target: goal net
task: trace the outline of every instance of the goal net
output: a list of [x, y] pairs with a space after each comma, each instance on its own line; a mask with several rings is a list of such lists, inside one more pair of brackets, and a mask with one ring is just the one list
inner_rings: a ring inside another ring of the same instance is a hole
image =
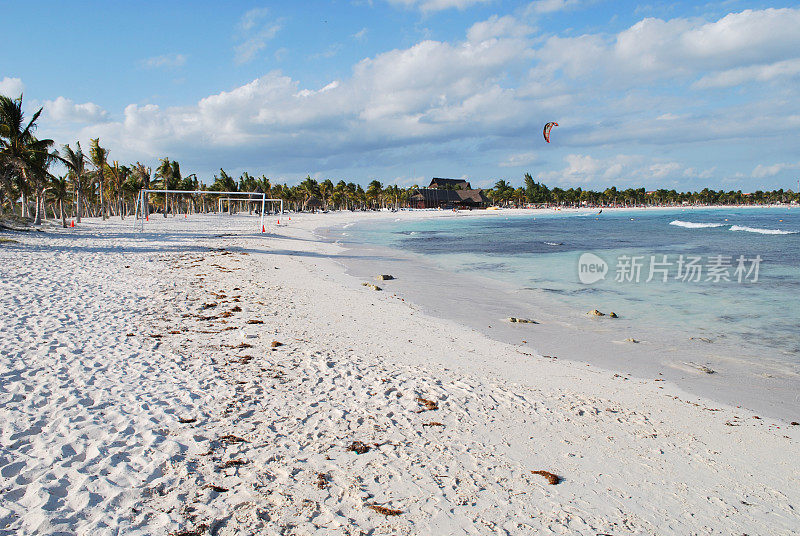
[[258, 192], [202, 191], [176, 190], [160, 190], [142, 189], [137, 197], [136, 210], [136, 222], [140, 232], [173, 231], [180, 232], [209, 230], [218, 233], [259, 233], [266, 230], [266, 214], [283, 214], [283, 200], [267, 198], [266, 194]]

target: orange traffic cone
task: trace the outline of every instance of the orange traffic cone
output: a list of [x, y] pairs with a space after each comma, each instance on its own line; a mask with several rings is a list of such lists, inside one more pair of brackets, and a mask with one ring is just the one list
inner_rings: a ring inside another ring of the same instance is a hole
[[73, 219], [71, 222], [71, 223], [70, 227], [73, 228], [75, 227], [75, 223]]
[[265, 233], [265, 227], [266, 226], [262, 225], [262, 233]]
[[291, 221], [291, 217], [288, 217], [288, 220]]
[[277, 220], [277, 225], [280, 225], [280, 220]]
[[149, 221], [149, 215], [146, 216], [146, 221]]

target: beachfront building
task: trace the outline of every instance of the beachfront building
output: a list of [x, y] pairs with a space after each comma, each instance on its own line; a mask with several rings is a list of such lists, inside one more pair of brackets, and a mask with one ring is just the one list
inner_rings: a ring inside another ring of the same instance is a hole
[[482, 189], [473, 189], [468, 181], [461, 179], [433, 178], [427, 188], [416, 188], [410, 198], [411, 206], [415, 208], [443, 208], [447, 209], [458, 208], [465, 209], [484, 208], [490, 204], [489, 200]]
[[472, 189], [470, 183], [463, 179], [433, 178], [427, 188], [435, 189], [464, 190], [468, 190]]

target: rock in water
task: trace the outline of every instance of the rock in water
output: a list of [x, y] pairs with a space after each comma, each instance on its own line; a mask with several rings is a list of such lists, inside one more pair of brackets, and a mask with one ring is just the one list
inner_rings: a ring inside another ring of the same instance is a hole
[[395, 278], [391, 275], [385, 274], [380, 274], [382, 275], [378, 275], [376, 279], [379, 280], [385, 281], [388, 280], [392, 280]]
[[610, 312], [609, 315], [610, 318], [618, 318], [618, 315], [614, 312]]
[[605, 314], [601, 312], [597, 309], [595, 309], [586, 314], [597, 316], [605, 316]]

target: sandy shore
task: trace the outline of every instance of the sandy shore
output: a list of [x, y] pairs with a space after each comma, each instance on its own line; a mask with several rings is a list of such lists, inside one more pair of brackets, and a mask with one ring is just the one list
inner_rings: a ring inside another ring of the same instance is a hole
[[[138, 236], [131, 223], [88, 221], [75, 229], [6, 235], [20, 242], [0, 245], [0, 534], [614, 534], [795, 534], [800, 526], [799, 427], [687, 395], [669, 382], [639, 379], [581, 363], [555, 359], [494, 340], [454, 322], [433, 318], [392, 292], [391, 281], [378, 293], [345, 274], [335, 257], [342, 249], [314, 237], [317, 226], [346, 224], [360, 214], [294, 215], [288, 226], [270, 226], [268, 235], [238, 233], [177, 220], [160, 223], [159, 232]], [[556, 486], [534, 471], [548, 471], [561, 477]]]
[[[724, 333], [699, 325], [677, 329], [643, 321], [624, 308], [612, 307], [600, 296], [585, 295], [580, 305], [563, 301], [559, 295], [528, 287], [526, 282], [511, 282], [483, 277], [471, 271], [451, 272], [439, 265], [435, 257], [354, 241], [351, 236], [369, 228], [371, 220], [387, 222], [404, 230], [404, 223], [418, 218], [480, 218], [487, 220], [514, 217], [533, 218], [552, 214], [552, 210], [504, 210], [499, 212], [477, 211], [454, 214], [450, 212], [367, 214], [363, 223], [320, 228], [315, 233], [322, 238], [343, 244], [348, 248], [339, 258], [349, 274], [360, 279], [372, 279], [376, 273], [390, 273], [397, 277], [388, 286], [394, 293], [420, 306], [423, 312], [438, 318], [447, 318], [496, 340], [518, 346], [525, 351], [586, 363], [639, 378], [659, 378], [673, 383], [692, 395], [750, 409], [758, 413], [790, 422], [800, 420], [800, 362], [755, 342], [726, 337]], [[621, 316], [616, 319], [587, 315], [592, 309], [615, 310]], [[624, 209], [630, 215], [669, 210], [677, 216], [673, 208]], [[509, 317], [535, 319], [536, 326], [508, 322]], [[570, 271], [577, 260], [576, 253], [564, 268]], [[679, 212], [690, 217], [692, 208]]]

